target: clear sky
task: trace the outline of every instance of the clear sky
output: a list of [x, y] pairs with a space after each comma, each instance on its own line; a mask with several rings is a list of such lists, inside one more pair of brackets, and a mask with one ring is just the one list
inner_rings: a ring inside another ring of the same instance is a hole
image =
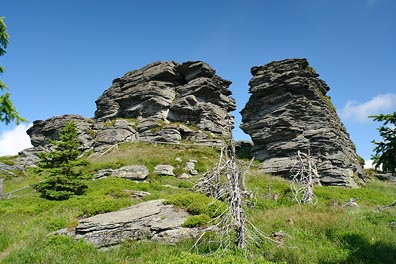
[[[364, 159], [369, 159], [373, 147], [370, 141], [378, 138], [376, 129], [378, 125], [366, 117], [371, 114], [396, 112], [396, 1], [392, 0], [216, 0], [189, 1], [185, 0], [63, 0], [1, 0], [0, 16], [4, 16], [11, 39], [6, 55], [0, 58], [0, 64], [7, 70], [0, 78], [10, 87], [11, 98], [21, 115], [32, 121], [70, 113], [93, 117], [96, 108], [95, 101], [111, 84], [113, 79], [156, 60], [181, 62], [189, 60], [203, 60], [216, 69], [218, 75], [233, 82], [230, 87], [237, 102], [236, 126], [239, 126], [241, 118], [239, 113], [248, 99], [248, 82], [251, 77], [250, 68], [277, 60], [296, 57], [305, 57], [331, 88], [329, 94], [359, 153]], [[0, 155], [12, 154], [29, 144], [24, 132], [27, 125], [18, 128], [13, 125], [0, 124]], [[238, 139], [250, 139], [236, 128], [233, 135]]]

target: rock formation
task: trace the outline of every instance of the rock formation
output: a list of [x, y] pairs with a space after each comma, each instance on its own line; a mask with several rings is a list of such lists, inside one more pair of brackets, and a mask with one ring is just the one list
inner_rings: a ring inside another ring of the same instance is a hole
[[222, 143], [222, 138], [230, 136], [230, 129], [233, 124], [233, 117], [228, 113], [235, 109], [235, 102], [228, 88], [231, 82], [223, 79], [216, 75], [214, 69], [204, 62], [186, 62], [181, 64], [172, 62], [156, 62], [137, 70], [126, 73], [123, 77], [114, 80], [112, 86], [103, 93], [96, 102], [97, 108], [94, 119], [85, 118], [77, 115], [55, 116], [44, 121], [40, 120], [34, 121], [33, 125], [27, 132], [31, 138], [32, 145], [37, 148], [47, 146], [50, 140], [56, 140], [65, 123], [69, 121], [76, 123], [78, 132], [78, 137], [83, 144], [82, 149], [87, 150], [92, 149], [96, 152], [100, 152], [115, 144], [123, 142], [143, 141], [178, 142], [183, 139], [198, 143], [211, 145]]
[[185, 228], [181, 226], [190, 215], [189, 213], [179, 208], [175, 208], [174, 205], [164, 205], [162, 200], [151, 200], [114, 212], [96, 215], [85, 219], [81, 219], [75, 230], [63, 229], [54, 233], [72, 236], [76, 239], [84, 239], [98, 248], [104, 248], [119, 245], [124, 241], [128, 239], [136, 240], [147, 239], [159, 242], [173, 244], [183, 239], [196, 236], [199, 232], [199, 228]]
[[[123, 77], [115, 79], [111, 87], [103, 93], [96, 102], [97, 106], [95, 117], [98, 121], [119, 118], [138, 119], [137, 130], [141, 139], [161, 141], [178, 141], [182, 138], [189, 137], [190, 141], [209, 134], [221, 136], [229, 136], [228, 127], [232, 126], [233, 119], [229, 112], [235, 109], [235, 103], [228, 88], [231, 82], [223, 79], [216, 75], [214, 69], [204, 62], [186, 62], [181, 64], [171, 61], [169, 62], [156, 62], [148, 65], [139, 70], [128, 72]], [[182, 127], [172, 124], [172, 122], [179, 122], [184, 124]], [[205, 133], [193, 133], [195, 129]]]
[[82, 144], [82, 150], [93, 150], [97, 152], [100, 152], [109, 147], [122, 142], [134, 142], [137, 138], [137, 133], [135, 129], [136, 124], [132, 121], [124, 120], [118, 120], [98, 122], [95, 120], [76, 115], [64, 115], [60, 116], [55, 116], [44, 121], [40, 120], [33, 121], [33, 126], [27, 130], [28, 135], [30, 136], [32, 145], [36, 148], [44, 148], [48, 146], [50, 140], [58, 140], [58, 135], [59, 133], [67, 122], [71, 122], [75, 123], [78, 132], [77, 136]]
[[249, 81], [251, 97], [242, 112], [242, 130], [251, 136], [254, 146], [252, 150], [255, 157], [262, 162], [261, 168], [265, 172], [283, 175], [287, 177], [294, 164], [294, 160], [297, 150], [305, 152], [310, 151], [312, 157], [316, 159], [321, 183], [327, 185], [341, 185], [356, 186], [363, 176], [363, 168], [358, 159], [355, 148], [337, 114], [327, 94], [329, 88], [325, 82], [318, 78], [318, 74], [310, 67], [306, 59], [289, 59], [281, 61], [275, 61], [263, 66], [252, 67], [251, 71], [253, 78]]

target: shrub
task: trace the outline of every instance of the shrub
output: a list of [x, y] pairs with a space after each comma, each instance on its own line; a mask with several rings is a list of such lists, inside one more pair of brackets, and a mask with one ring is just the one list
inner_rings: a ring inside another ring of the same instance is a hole
[[207, 214], [202, 214], [198, 215], [195, 215], [191, 216], [184, 222], [182, 226], [185, 227], [190, 227], [188, 228], [203, 226], [208, 223], [211, 219]]
[[226, 205], [223, 203], [213, 198], [208, 197], [202, 194], [196, 193], [188, 192], [186, 193], [182, 193], [175, 195], [171, 198], [165, 201], [165, 204], [173, 204], [179, 207], [184, 208], [191, 214], [196, 215], [205, 214], [211, 217], [216, 217], [226, 210]]

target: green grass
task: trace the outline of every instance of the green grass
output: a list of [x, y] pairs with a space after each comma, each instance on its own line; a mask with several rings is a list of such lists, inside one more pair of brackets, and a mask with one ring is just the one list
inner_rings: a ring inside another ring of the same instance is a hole
[[16, 160], [17, 156], [1, 156], [0, 158], [0, 162], [1, 162], [7, 165], [14, 165], [15, 163], [15, 158]]
[[[149, 143], [128, 143], [120, 144], [118, 150], [112, 151], [100, 157], [93, 157], [88, 160], [92, 163], [86, 168], [90, 172], [106, 168], [118, 168], [127, 165], [146, 165], [151, 173], [154, 171], [154, 167], [159, 164], [166, 164], [174, 166], [176, 168], [184, 168], [187, 161], [193, 159], [198, 161], [195, 165], [198, 172], [203, 173], [212, 167], [217, 161], [217, 149], [208, 147], [198, 146], [172, 145], [156, 145]], [[182, 158], [182, 163], [178, 162], [175, 158]]]
[[[386, 205], [396, 200], [396, 185], [376, 180], [368, 180], [366, 186], [359, 189], [328, 187], [316, 187], [315, 192], [319, 199], [317, 206], [298, 205], [293, 201], [288, 180], [263, 174], [252, 169], [246, 176], [246, 183], [249, 189], [255, 190], [255, 200], [247, 208], [248, 219], [266, 234], [281, 231], [285, 233], [283, 245], [278, 245], [268, 241], [261, 242], [261, 250], [255, 252], [252, 259], [245, 259], [243, 253], [233, 250], [217, 255], [207, 255], [209, 247], [203, 247], [197, 251], [190, 251], [194, 241], [183, 241], [175, 246], [158, 244], [147, 241], [127, 241], [119, 247], [105, 251], [97, 250], [87, 243], [60, 236], [46, 236], [51, 232], [63, 228], [72, 228], [76, 226], [79, 218], [117, 210], [146, 200], [162, 198], [187, 210], [194, 215], [184, 224], [188, 226], [204, 226], [221, 211], [215, 208], [224, 206], [203, 195], [194, 193], [188, 190], [198, 177], [194, 177], [188, 180], [181, 180], [174, 177], [151, 175], [148, 182], [135, 182], [111, 177], [87, 182], [88, 188], [85, 195], [75, 196], [65, 201], [49, 201], [42, 198], [30, 188], [16, 193], [9, 199], [0, 200], [0, 263], [174, 263], [368, 263], [396, 263], [396, 229], [389, 224], [396, 219], [396, 207], [380, 212], [376, 211], [377, 205]], [[177, 166], [176, 156], [182, 158], [181, 167], [190, 159], [198, 160], [200, 173], [206, 172], [217, 160], [217, 150], [210, 148], [172, 145], [168, 146], [139, 143], [121, 145], [118, 151], [111, 152], [99, 158], [90, 158], [91, 164], [87, 169], [87, 173], [92, 173], [101, 168], [137, 164], [144, 164], [152, 170], [156, 164], [169, 164]], [[8, 192], [40, 181], [43, 177], [32, 169], [15, 177], [6, 177], [4, 183], [5, 192]], [[130, 193], [134, 190], [148, 191], [152, 194], [143, 199], [131, 198]], [[351, 198], [356, 198], [359, 207], [342, 207]], [[274, 200], [267, 195], [268, 185], [271, 185], [271, 197], [276, 193], [279, 199]], [[180, 188], [164, 187], [166, 183]]]

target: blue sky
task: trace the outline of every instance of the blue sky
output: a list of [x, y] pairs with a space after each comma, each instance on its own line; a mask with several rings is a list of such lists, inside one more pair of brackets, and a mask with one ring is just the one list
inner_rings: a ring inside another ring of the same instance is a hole
[[[367, 118], [369, 114], [396, 112], [396, 1], [392, 0], [227, 0], [202, 0], [198, 1], [176, 0], [147, 0], [143, 1], [123, 0], [72, 0], [64, 1], [42, 0], [1, 0], [0, 16], [4, 16], [11, 39], [6, 55], [0, 58], [0, 63], [7, 71], [0, 77], [10, 88], [12, 99], [21, 115], [32, 121], [69, 113], [92, 117], [96, 108], [95, 101], [110, 85], [113, 79], [156, 60], [183, 62], [189, 60], [203, 60], [215, 68], [220, 76], [233, 82], [230, 87], [237, 102], [236, 121], [238, 126], [241, 120], [239, 113], [248, 99], [248, 82], [251, 77], [250, 67], [286, 58], [305, 57], [331, 88], [329, 94], [361, 156], [369, 160], [373, 145], [369, 141], [378, 138], [376, 129], [378, 125]], [[14, 125], [0, 124], [0, 155], [10, 154], [26, 146], [29, 139], [23, 138], [26, 125], [18, 128]], [[250, 139], [237, 128], [233, 135], [238, 139]]]

